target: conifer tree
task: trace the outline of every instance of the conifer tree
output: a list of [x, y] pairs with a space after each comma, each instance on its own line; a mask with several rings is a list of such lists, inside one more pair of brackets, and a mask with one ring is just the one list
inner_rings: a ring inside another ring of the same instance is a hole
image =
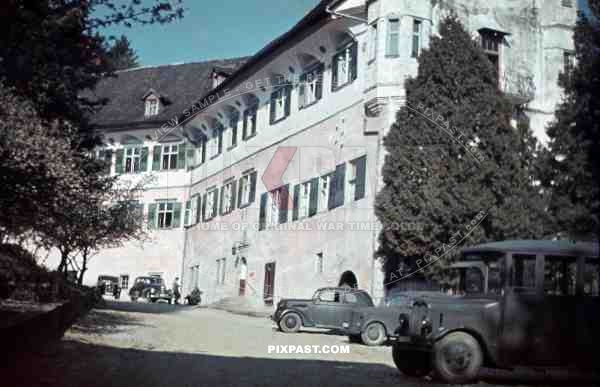
[[[544, 216], [541, 197], [532, 183], [532, 163], [536, 143], [528, 129], [520, 131], [510, 125], [512, 107], [498, 88], [497, 74], [480, 47], [470, 36], [454, 15], [440, 23], [440, 36], [432, 36], [429, 49], [420, 54], [418, 75], [406, 81], [406, 103], [397, 113], [396, 121], [384, 139], [386, 155], [382, 173], [384, 186], [376, 198], [375, 211], [384, 228], [379, 237], [380, 246], [378, 255], [386, 261], [387, 283], [398, 278], [388, 274], [402, 266], [402, 276], [415, 271], [413, 278], [424, 275], [422, 269], [435, 257], [442, 257], [438, 262], [430, 264], [437, 269], [444, 266], [458, 246], [494, 240], [538, 237], [543, 234]], [[397, 226], [407, 222], [423, 225], [418, 231]]]

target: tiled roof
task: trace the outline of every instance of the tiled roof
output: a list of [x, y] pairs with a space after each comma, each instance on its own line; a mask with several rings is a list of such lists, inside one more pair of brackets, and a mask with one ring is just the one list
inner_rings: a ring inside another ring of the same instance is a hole
[[[198, 96], [208, 93], [212, 87], [211, 75], [215, 67], [219, 71], [227, 70], [233, 72], [247, 61], [246, 57], [221, 60], [214, 60], [202, 62], [145, 67], [119, 71], [113, 76], [102, 79], [97, 85], [93, 92], [94, 97], [100, 99], [107, 98], [107, 104], [91, 118], [92, 124], [101, 127], [109, 126], [114, 127], [123, 125], [140, 124], [155, 122], [164, 122], [179, 116]], [[145, 108], [143, 98], [151, 90], [157, 93], [163, 102], [159, 114], [149, 120], [144, 117]]]

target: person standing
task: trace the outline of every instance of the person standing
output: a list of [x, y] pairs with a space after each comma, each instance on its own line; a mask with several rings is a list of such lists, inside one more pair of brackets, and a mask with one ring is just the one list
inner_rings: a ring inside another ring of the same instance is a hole
[[173, 289], [174, 302], [175, 304], [179, 304], [179, 300], [181, 295], [180, 292], [180, 288], [179, 279], [180, 278], [176, 277], [173, 283], [172, 289]]
[[245, 295], [245, 291], [247, 274], [247, 263], [245, 257], [242, 257], [241, 260], [240, 270], [239, 277], [239, 296], [243, 296]]

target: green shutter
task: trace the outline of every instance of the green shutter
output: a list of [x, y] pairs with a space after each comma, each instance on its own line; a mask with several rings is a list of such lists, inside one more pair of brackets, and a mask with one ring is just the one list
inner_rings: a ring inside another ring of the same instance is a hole
[[199, 195], [194, 199], [197, 201], [196, 208], [196, 217], [195, 222], [196, 224], [200, 222], [201, 220], [202, 211], [201, 200], [201, 195]]
[[142, 147], [141, 150], [140, 163], [139, 168], [139, 172], [147, 172], [148, 168], [148, 158], [149, 148], [147, 147]]
[[267, 192], [266, 192], [261, 195], [260, 203], [259, 218], [259, 230], [264, 230], [266, 227], [266, 209], [268, 198], [269, 193]]
[[318, 201], [319, 181], [319, 177], [316, 177], [311, 180], [310, 187], [310, 188], [309, 210], [308, 215], [309, 217], [314, 216], [318, 211]]
[[270, 123], [273, 124], [275, 120], [276, 105], [276, 97], [278, 93], [277, 91], [276, 91], [272, 93], [270, 99]]
[[309, 73], [305, 73], [301, 75], [299, 80], [300, 82], [298, 89], [298, 97], [299, 105], [300, 107], [304, 107], [304, 97], [307, 79], [307, 74]]
[[337, 54], [333, 56], [332, 63], [332, 91], [336, 91], [338, 84], [337, 74], [338, 68], [338, 60], [339, 54]]
[[363, 156], [356, 160], [355, 161], [356, 169], [355, 190], [354, 199], [359, 200], [365, 197], [366, 181], [366, 156]]
[[345, 178], [345, 169], [346, 165], [344, 163], [337, 166], [334, 179], [335, 188], [334, 207], [338, 207], [343, 205], [345, 197], [344, 198]]
[[243, 175], [242, 178], [239, 179], [238, 183], [237, 202], [237, 208], [242, 208], [242, 201], [241, 203], [242, 197], [242, 191], [241, 193], [242, 187], [242, 183]]
[[288, 205], [290, 198], [290, 185], [286, 184], [280, 190], [280, 199], [279, 218], [278, 220], [280, 224], [286, 223], [288, 218]]
[[321, 63], [318, 67], [316, 74], [317, 79], [315, 95], [317, 100], [320, 100], [322, 97], [323, 83], [324, 65]]
[[250, 180], [250, 185], [249, 200], [248, 204], [253, 203], [255, 199], [256, 192], [257, 172], [255, 171], [251, 173]]
[[239, 117], [237, 114], [236, 116], [232, 121], [230, 125], [231, 127], [231, 147], [233, 147], [237, 146], [237, 129], [239, 121]]
[[185, 205], [184, 220], [184, 226], [190, 225], [190, 216], [192, 200], [188, 200]]
[[301, 186], [302, 185], [298, 184], [294, 186], [293, 203], [293, 209], [292, 220], [297, 220], [299, 217], [299, 199]]
[[354, 42], [351, 47], [351, 75], [351, 79], [352, 81], [356, 79], [357, 77], [357, 42]]
[[222, 215], [223, 215], [223, 211], [224, 205], [223, 201], [224, 197], [225, 186], [222, 186], [220, 190], [220, 192], [219, 197], [220, 195], [219, 204], [219, 214]]
[[181, 217], [181, 203], [177, 202], [173, 204], [173, 217], [172, 228], [176, 228], [180, 227]]
[[159, 171], [161, 168], [161, 154], [162, 146], [160, 145], [155, 145], [153, 149], [153, 153], [152, 170], [155, 171]]
[[150, 203], [148, 207], [148, 221], [147, 219], [148, 228], [152, 229], [156, 227], [157, 203]]
[[115, 170], [116, 174], [123, 174], [124, 172], [124, 149], [120, 148], [122, 149], [117, 149], [116, 154], [116, 161]]
[[186, 145], [187, 144], [183, 143], [178, 145], [178, 156], [177, 165], [178, 169], [185, 169], [186, 167]]
[[218, 190], [215, 189], [215, 190], [210, 193], [214, 196], [213, 205], [213, 219], [218, 213], [218, 207], [219, 201]]
[[285, 111], [284, 116], [286, 117], [290, 115], [291, 111], [291, 99], [292, 87], [293, 86], [290, 85], [286, 86], [284, 91], [286, 95], [286, 101], [284, 109]]
[[207, 194], [205, 193], [202, 198], [202, 204], [201, 215], [202, 221], [206, 221], [206, 210]]
[[246, 140], [247, 138], [248, 120], [249, 120], [248, 113], [248, 109], [246, 109], [243, 114], [242, 133], [242, 140]]
[[230, 184], [232, 184], [231, 193], [231, 211], [233, 211], [236, 207], [236, 192], [237, 194], [236, 187], [236, 182], [235, 180]]
[[223, 128], [219, 128], [218, 131], [218, 153], [216, 154], [220, 154], [222, 153], [223, 143], [223, 132], [224, 132]]

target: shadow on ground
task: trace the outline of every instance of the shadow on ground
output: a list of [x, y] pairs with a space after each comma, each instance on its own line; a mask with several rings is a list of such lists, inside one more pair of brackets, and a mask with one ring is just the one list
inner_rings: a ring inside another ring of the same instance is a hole
[[87, 314], [87, 315], [80, 319], [70, 328], [72, 332], [82, 334], [106, 334], [122, 332], [128, 329], [128, 327], [138, 327], [147, 326], [147, 324], [142, 323], [141, 319], [136, 318], [130, 315], [122, 313], [113, 313], [109, 311], [94, 309]]
[[[406, 378], [394, 368], [386, 365], [343, 361], [343, 355], [338, 355], [339, 361], [218, 356], [198, 353], [180, 353], [125, 349], [65, 340], [55, 347], [39, 353], [30, 354], [4, 362], [0, 366], [2, 385], [9, 386], [132, 387], [177, 386], [181, 387], [216, 386], [222, 387], [231, 386], [283, 386], [287, 387], [302, 386], [322, 386], [333, 387], [366, 386], [370, 387], [402, 385], [408, 387], [441, 385], [431, 380]], [[570, 387], [576, 384], [572, 379], [562, 383]], [[519, 384], [509, 379], [501, 382], [513, 385]], [[552, 385], [562, 385], [558, 381]], [[543, 382], [544, 387], [550, 383]]]
[[185, 305], [177, 305], [160, 302], [155, 303], [143, 302], [117, 301], [105, 300], [99, 305], [95, 309], [102, 309], [136, 313], [140, 313], [161, 314], [178, 312], [195, 308], [196, 307]]

